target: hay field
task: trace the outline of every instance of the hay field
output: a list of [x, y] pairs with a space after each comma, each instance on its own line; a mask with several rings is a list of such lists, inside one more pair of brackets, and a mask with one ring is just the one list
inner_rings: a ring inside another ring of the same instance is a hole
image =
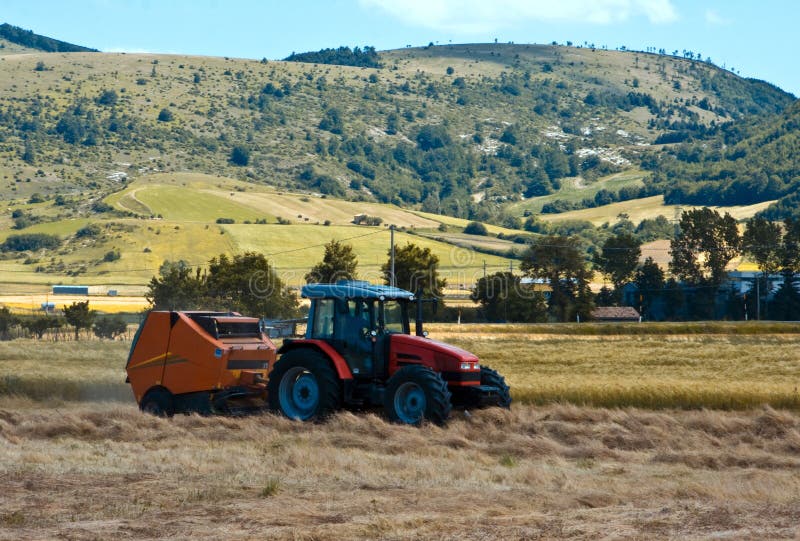
[[[653, 331], [570, 326], [430, 326], [432, 336], [471, 348], [507, 376], [517, 399], [511, 410], [455, 411], [448, 426], [415, 428], [389, 425], [376, 413], [341, 413], [323, 424], [300, 424], [267, 414], [240, 419], [189, 416], [161, 419], [140, 414], [131, 400], [122, 369], [128, 344], [123, 342], [50, 343], [31, 341], [0, 342], [0, 540], [67, 539], [341, 539], [686, 539], [796, 539], [800, 532], [800, 416], [797, 405], [783, 409], [749, 402], [724, 405], [737, 409], [675, 409], [666, 402], [647, 408], [626, 407], [624, 392], [604, 408], [578, 404], [594, 402], [599, 376], [644, 393], [661, 376], [692, 391], [692, 385], [731, 391], [743, 380], [756, 395], [783, 380], [798, 380], [795, 356], [800, 330], [797, 325], [745, 326], [714, 324], [704, 334], [702, 325], [684, 326], [685, 334], [676, 335], [679, 326], [657, 326]], [[546, 395], [547, 388], [572, 388], [573, 395]]]

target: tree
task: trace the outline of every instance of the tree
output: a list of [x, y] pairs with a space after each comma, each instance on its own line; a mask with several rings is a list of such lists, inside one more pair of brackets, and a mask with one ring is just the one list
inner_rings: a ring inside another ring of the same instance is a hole
[[640, 241], [628, 233], [621, 233], [605, 240], [601, 252], [595, 254], [594, 263], [598, 268], [614, 285], [614, 292], [615, 302], [620, 303], [621, 287], [632, 280], [636, 271], [641, 254]]
[[153, 310], [185, 310], [202, 308], [204, 299], [204, 277], [200, 273], [200, 268], [193, 273], [190, 266], [184, 260], [178, 261], [164, 261], [159, 270], [159, 276], [151, 278], [145, 297], [151, 305]]
[[36, 151], [34, 146], [31, 141], [26, 140], [24, 144], [22, 156], [21, 155], [22, 160], [31, 165], [35, 164], [36, 158]]
[[92, 328], [97, 337], [102, 338], [114, 339], [118, 336], [126, 332], [127, 328], [127, 324], [121, 316], [115, 315], [116, 316], [105, 317], [97, 320]]
[[118, 95], [116, 91], [112, 89], [104, 89], [97, 98], [96, 101], [98, 105], [112, 106], [116, 105], [118, 99]]
[[800, 220], [788, 218], [784, 221], [784, 231], [779, 250], [783, 280], [780, 287], [769, 304], [769, 313], [773, 319], [794, 320], [800, 319], [800, 293], [796, 288], [797, 275], [800, 270]]
[[398, 132], [399, 128], [399, 117], [396, 113], [392, 112], [387, 115], [387, 124], [386, 128], [385, 133], [389, 135], [394, 135]]
[[634, 282], [635, 282], [639, 296], [639, 300], [642, 316], [647, 317], [651, 312], [652, 307], [656, 299], [660, 298], [664, 285], [664, 272], [652, 257], [647, 257], [644, 262], [636, 271]]
[[250, 159], [250, 152], [248, 148], [241, 145], [237, 145], [233, 147], [231, 153], [230, 160], [234, 165], [243, 166], [248, 166]]
[[590, 273], [586, 270], [583, 257], [579, 248], [579, 241], [574, 237], [555, 236], [551, 235], [537, 238], [524, 254], [521, 269], [528, 276], [539, 279], [546, 279], [551, 289], [549, 304], [549, 313], [559, 321], [571, 321], [578, 315], [583, 320], [589, 319], [593, 305], [593, 301], [589, 286]]
[[474, 221], [471, 222], [464, 228], [463, 233], [473, 235], [488, 236], [488, 231], [485, 225], [480, 222]]
[[11, 312], [7, 307], [3, 306], [0, 309], [0, 340], [7, 340], [9, 337], [9, 332], [13, 327], [19, 323], [18, 319]]
[[248, 252], [240, 255], [234, 255], [232, 259], [223, 254], [209, 262], [209, 267], [206, 279], [206, 291], [210, 304], [221, 309], [227, 309], [258, 317], [278, 318], [295, 316], [299, 302], [296, 295], [287, 288], [263, 254]]
[[86, 329], [91, 328], [97, 313], [89, 308], [89, 300], [80, 302], [76, 301], [69, 306], [64, 305], [63, 310], [65, 319], [68, 324], [74, 327], [75, 331], [75, 340], [79, 340], [79, 333], [81, 329]]
[[761, 285], [758, 289], [760, 296], [757, 300], [759, 307], [769, 291], [768, 282], [768, 276], [777, 272], [781, 265], [781, 248], [782, 232], [780, 226], [760, 216], [757, 216], [748, 221], [742, 239], [743, 244], [742, 248], [743, 252], [751, 256], [761, 271]]
[[[415, 244], [409, 242], [404, 246], [395, 248], [395, 285], [417, 294], [421, 291], [423, 298], [441, 298], [447, 281], [440, 277], [438, 272], [439, 258], [431, 252], [430, 248], [421, 248]], [[381, 267], [386, 284], [391, 284], [391, 258]], [[391, 257], [391, 249], [388, 254]]]
[[341, 135], [344, 130], [344, 124], [341, 112], [336, 108], [332, 107], [327, 109], [326, 109], [319, 124], [319, 129], [331, 132], [332, 133]]
[[741, 241], [736, 220], [726, 212], [723, 217], [715, 210], [706, 207], [683, 212], [680, 221], [680, 231], [670, 243], [672, 259], [669, 266], [674, 275], [693, 285], [706, 284], [717, 287], [722, 283], [725, 277], [725, 267], [733, 258], [740, 253]]
[[325, 247], [324, 255], [322, 261], [316, 264], [305, 277], [306, 283], [334, 283], [339, 280], [354, 280], [356, 277], [356, 269], [358, 262], [352, 246], [336, 240], [331, 240]]
[[542, 322], [547, 320], [547, 308], [543, 294], [530, 287], [521, 284], [521, 277], [505, 270], [479, 279], [470, 296], [474, 303], [480, 303], [487, 320], [493, 322]]
[[781, 245], [782, 233], [779, 225], [771, 222], [760, 216], [756, 216], [747, 223], [742, 239], [743, 244], [742, 248], [745, 253], [750, 255], [764, 274], [774, 274], [781, 266]]
[[169, 122], [173, 120], [174, 116], [172, 112], [167, 108], [163, 108], [159, 113], [157, 120], [161, 122]]
[[440, 125], [424, 125], [418, 132], [416, 136], [416, 140], [420, 149], [424, 151], [427, 151], [444, 147], [452, 143], [451, 138], [445, 127]]
[[34, 316], [25, 318], [21, 320], [21, 326], [39, 339], [41, 339], [46, 331], [51, 328], [57, 328], [61, 326], [61, 321], [55, 318], [44, 315]]

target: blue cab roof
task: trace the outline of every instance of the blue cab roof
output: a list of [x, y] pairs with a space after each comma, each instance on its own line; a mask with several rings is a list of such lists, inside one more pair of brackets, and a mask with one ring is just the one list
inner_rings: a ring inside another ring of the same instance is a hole
[[414, 300], [414, 294], [410, 292], [396, 287], [371, 284], [365, 281], [348, 281], [344, 280], [331, 284], [309, 284], [302, 287], [301, 294], [302, 298], [355, 298], [378, 299], [382, 298], [387, 299], [401, 299]]

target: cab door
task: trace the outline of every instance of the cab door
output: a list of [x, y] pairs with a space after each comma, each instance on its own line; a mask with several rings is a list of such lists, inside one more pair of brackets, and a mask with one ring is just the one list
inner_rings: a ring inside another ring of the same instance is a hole
[[333, 346], [345, 359], [350, 367], [353, 375], [359, 378], [373, 377], [376, 364], [374, 359], [376, 337], [372, 335], [376, 328], [376, 301], [371, 299], [337, 299]]

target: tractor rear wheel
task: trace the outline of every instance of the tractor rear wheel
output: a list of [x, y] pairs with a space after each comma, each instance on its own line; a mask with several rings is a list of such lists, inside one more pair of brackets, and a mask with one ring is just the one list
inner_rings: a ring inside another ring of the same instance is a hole
[[267, 386], [269, 406], [274, 411], [278, 411], [289, 418], [303, 421], [324, 418], [339, 409], [341, 401], [341, 388], [338, 378], [329, 361], [324, 355], [313, 349], [302, 348], [289, 351], [282, 355], [270, 374]]
[[510, 388], [506, 383], [504, 377], [500, 373], [495, 370], [485, 366], [481, 366], [481, 377], [480, 384], [488, 386], [497, 387], [499, 398], [497, 406], [508, 409], [511, 405], [512, 399], [510, 395]]
[[141, 411], [160, 417], [171, 417], [174, 413], [174, 402], [173, 395], [166, 389], [162, 387], [156, 387], [147, 391], [139, 404]]
[[451, 396], [446, 384], [441, 375], [424, 366], [418, 365], [410, 365], [400, 368], [388, 381], [384, 398], [384, 407], [387, 415], [392, 422], [416, 425], [426, 419], [438, 425], [442, 425], [447, 421], [451, 408]]

